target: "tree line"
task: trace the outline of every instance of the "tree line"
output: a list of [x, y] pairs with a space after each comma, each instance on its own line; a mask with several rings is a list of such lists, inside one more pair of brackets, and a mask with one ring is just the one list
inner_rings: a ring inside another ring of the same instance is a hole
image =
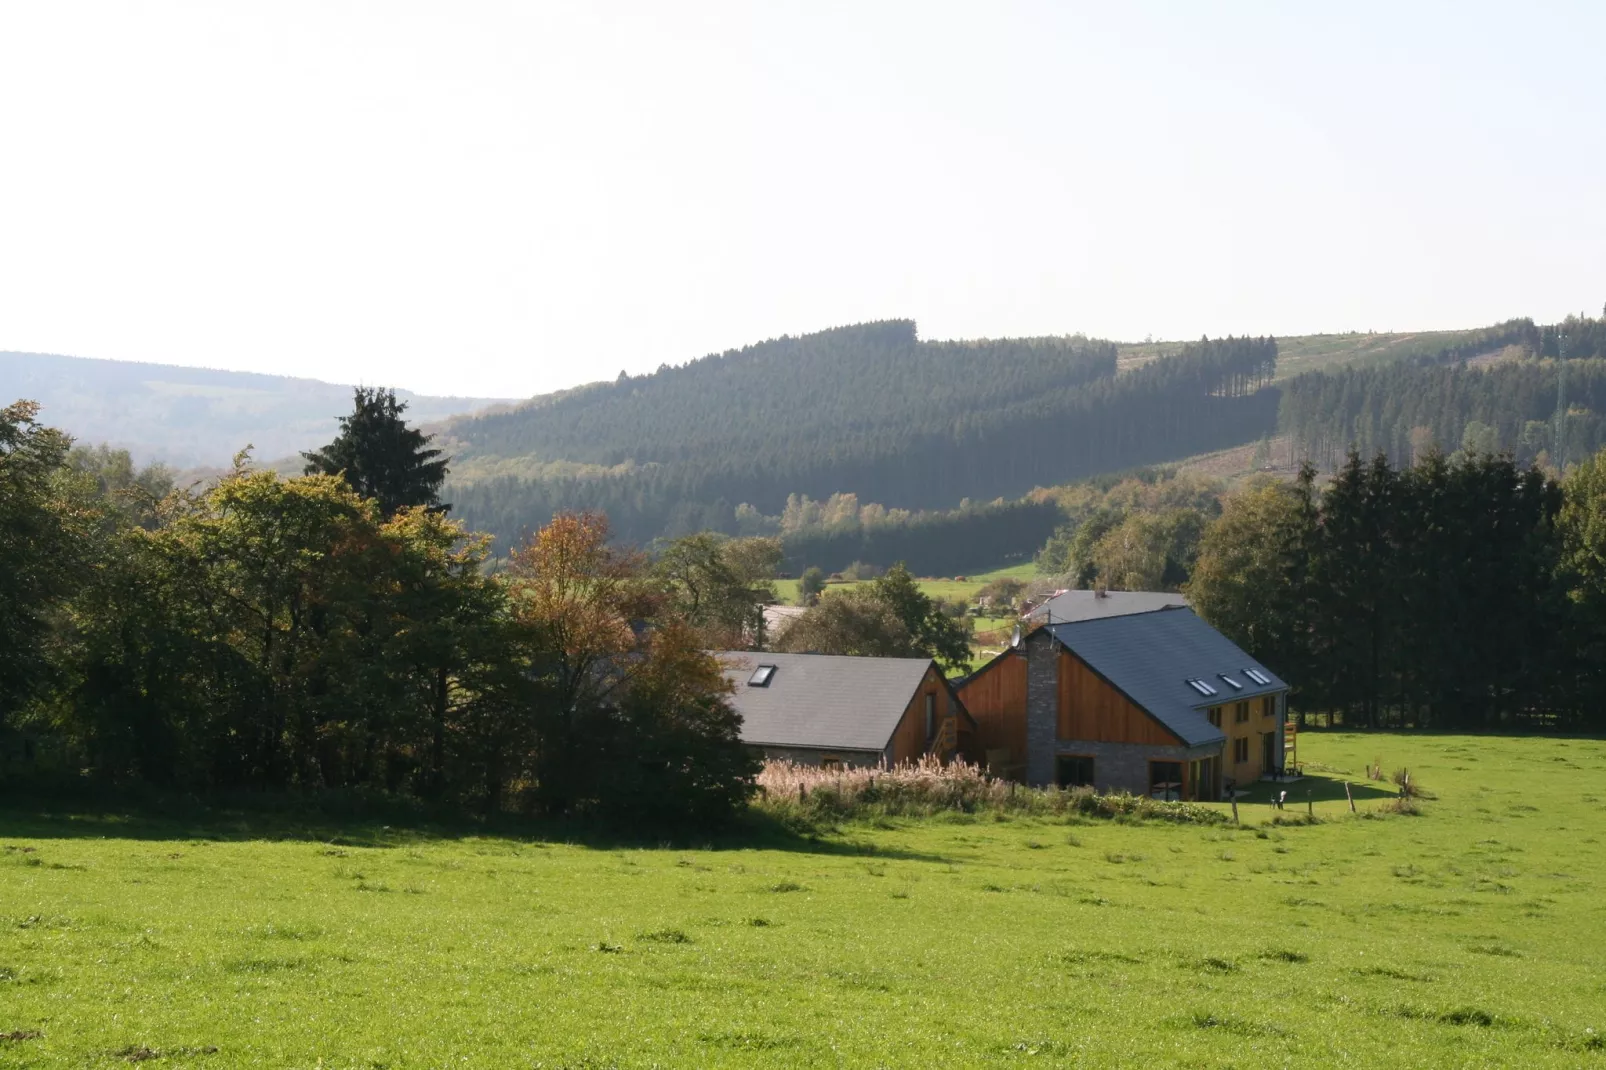
[[[1539, 460], [1552, 464], [1574, 462], [1590, 455], [1606, 443], [1606, 360], [1570, 359], [1564, 362], [1513, 361], [1489, 367], [1388, 365], [1298, 376], [1284, 386], [1280, 418], [1282, 430], [1291, 437], [1296, 456], [1308, 459], [1325, 471], [1337, 467], [1351, 446], [1368, 456], [1379, 451], [1403, 466], [1435, 449], [1451, 452], [1462, 447], [1487, 452], [1511, 449], [1521, 461]], [[1566, 406], [1557, 429], [1558, 375]]]
[[1334, 715], [1346, 725], [1472, 730], [1531, 728], [1579, 731], [1606, 730], [1606, 454], [1596, 455], [1560, 482], [1537, 467], [1519, 465], [1510, 455], [1430, 453], [1403, 468], [1381, 453], [1368, 462], [1351, 450], [1327, 488], [1318, 490], [1316, 469], [1307, 464], [1293, 485], [1268, 481], [1227, 498], [1221, 516], [1204, 533], [1187, 593], [1202, 615], [1293, 683], [1292, 705], [1307, 714]]
[[810, 528], [781, 537], [785, 568], [796, 575], [812, 565], [836, 573], [855, 562], [901, 562], [917, 575], [953, 575], [997, 566], [999, 562], [1027, 558], [1064, 519], [1057, 505], [1052, 500], [1021, 500], [978, 505], [964, 504], [954, 510], [916, 514], [903, 521]]
[[756, 766], [742, 745], [721, 666], [707, 651], [751, 643], [781, 552], [776, 540], [691, 537], [651, 557], [617, 546], [603, 517], [560, 514], [515, 548], [500, 572], [487, 570], [488, 540], [450, 517], [436, 492], [445, 471], [423, 436], [405, 427], [393, 395], [360, 391], [336, 441], [307, 456], [307, 474], [292, 479], [246, 466], [244, 457], [210, 488], [175, 489], [162, 471], [136, 472], [118, 451], [73, 451], [66, 436], [40, 423], [31, 402], [0, 409], [0, 758], [25, 768], [185, 791], [347, 789], [387, 792], [483, 810], [707, 823], [733, 813], [749, 791]]
[[[892, 322], [779, 340], [642, 377], [586, 388], [524, 407], [453, 424], [461, 472], [447, 493], [470, 526], [510, 543], [556, 512], [579, 510], [607, 512], [621, 536], [639, 542], [701, 530], [740, 532], [745, 511], [778, 515], [792, 493], [822, 499], [841, 490], [903, 510], [940, 509], [965, 496], [982, 500], [1021, 495], [1034, 488], [1251, 441], [1274, 429], [1278, 402], [1275, 339], [1207, 339], [1116, 376], [1114, 345], [1080, 338], [968, 343], [920, 343], [910, 322]], [[540, 472], [524, 475], [509, 458], [527, 456]]]

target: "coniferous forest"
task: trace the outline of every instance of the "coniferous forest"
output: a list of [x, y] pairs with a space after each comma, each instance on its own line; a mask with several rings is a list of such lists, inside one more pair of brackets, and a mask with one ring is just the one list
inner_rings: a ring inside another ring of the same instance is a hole
[[[1576, 462], [1606, 442], [1606, 328], [1601, 320], [1572, 317], [1545, 327], [1523, 318], [1457, 334], [1439, 349], [1417, 348], [1398, 359], [1309, 372], [1276, 383], [1277, 343], [1271, 339], [1201, 340], [1144, 363], [1118, 369], [1115, 345], [1081, 337], [980, 342], [922, 342], [908, 320], [867, 324], [767, 342], [657, 372], [546, 397], [512, 410], [456, 421], [448, 433], [457, 473], [448, 494], [472, 526], [509, 545], [551, 515], [574, 509], [606, 512], [620, 535], [639, 542], [701, 530], [782, 533], [790, 561], [836, 568], [852, 560], [908, 560], [918, 572], [973, 568], [1032, 551], [1041, 519], [1034, 517], [982, 561], [963, 550], [1007, 529], [985, 507], [955, 508], [961, 500], [1002, 504], [1031, 490], [1286, 434], [1291, 456], [1332, 472], [1351, 448], [1406, 464], [1432, 450], [1511, 451], [1520, 460]], [[867, 523], [805, 533], [763, 520], [780, 515], [791, 496], [822, 499], [840, 493], [881, 505], [887, 514]]]
[[1114, 344], [1078, 338], [952, 343], [919, 342], [912, 321], [890, 321], [783, 339], [542, 400], [514, 410], [456, 422], [450, 432], [459, 475], [447, 492], [462, 518], [506, 543], [557, 512], [579, 509], [607, 512], [620, 535], [638, 541], [703, 529], [735, 533], [741, 507], [778, 514], [791, 493], [823, 498], [840, 491], [899, 510], [951, 509], [963, 498], [1017, 497], [1035, 487], [1250, 441], [1274, 427], [1276, 343], [1270, 339], [1204, 340], [1118, 375]]
[[[1493, 453], [1509, 450], [1521, 461], [1542, 459], [1558, 467], [1584, 459], [1606, 443], [1606, 321], [1574, 318], [1542, 329], [1523, 319], [1483, 331], [1480, 337], [1423, 359], [1308, 373], [1283, 383], [1279, 427], [1291, 437], [1294, 455], [1330, 472], [1352, 447], [1366, 457], [1380, 452], [1402, 465], [1435, 449]], [[1470, 365], [1469, 359], [1512, 355], [1486, 366]]]
[[1606, 455], [1583, 462], [1563, 482], [1505, 456], [1430, 453], [1412, 467], [1398, 468], [1381, 454], [1368, 461], [1352, 451], [1325, 489], [1318, 490], [1315, 470], [1307, 465], [1294, 485], [1267, 481], [1226, 498], [1221, 517], [1206, 530], [1187, 592], [1201, 614], [1293, 682], [1292, 708], [1324, 718], [1336, 715], [1346, 726], [1486, 730], [1517, 727], [1585, 731], [1606, 729]]

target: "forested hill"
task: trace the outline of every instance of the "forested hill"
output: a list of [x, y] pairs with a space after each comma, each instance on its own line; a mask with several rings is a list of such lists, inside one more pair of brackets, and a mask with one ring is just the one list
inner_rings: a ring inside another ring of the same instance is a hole
[[1112, 343], [1075, 338], [1028, 339], [970, 343], [919, 343], [912, 321], [887, 321], [774, 340], [674, 367], [662, 366], [655, 374], [575, 390], [511, 411], [458, 422], [456, 432], [477, 453], [567, 460], [606, 465], [699, 461], [731, 449], [767, 451], [813, 453], [837, 443], [856, 453], [892, 432], [947, 426], [1114, 375], [1117, 349]]
[[[1405, 466], [1432, 449], [1478, 453], [1512, 452], [1520, 463], [1539, 461], [1556, 468], [1580, 461], [1606, 445], [1606, 321], [1580, 320], [1559, 336], [1556, 328], [1530, 329], [1533, 348], [1519, 358], [1481, 366], [1457, 359], [1446, 363], [1408, 362], [1300, 375], [1284, 384], [1280, 418], [1281, 430], [1290, 437], [1295, 455], [1332, 471], [1352, 448], [1366, 458], [1380, 453]], [[1567, 353], [1565, 361], [1553, 359], [1560, 350]], [[1547, 350], [1549, 358], [1533, 359]]]
[[[315, 380], [221, 370], [43, 354], [0, 351], [0, 408], [23, 397], [41, 403], [43, 420], [89, 444], [104, 443], [130, 450], [139, 463], [163, 462], [176, 466], [224, 466], [235, 453], [250, 443], [258, 460], [270, 461], [325, 444], [335, 434], [337, 417], [351, 409], [352, 387]], [[408, 403], [408, 418], [415, 422], [431, 422], [495, 403], [498, 399], [424, 396], [398, 389], [397, 398]]]
[[1117, 375], [1117, 347], [1111, 342], [1074, 337], [962, 342], [922, 342], [910, 321], [887, 321], [774, 340], [638, 376], [542, 398], [516, 409], [452, 422], [446, 444], [454, 456], [454, 483], [445, 494], [469, 524], [510, 541], [563, 509], [606, 510], [620, 536], [634, 541], [699, 529], [738, 530], [738, 507], [779, 514], [792, 493], [822, 498], [841, 491], [898, 509], [952, 508], [964, 498], [993, 499], [1072, 479], [1252, 440], [1275, 427], [1277, 344], [1271, 339], [1204, 340]]

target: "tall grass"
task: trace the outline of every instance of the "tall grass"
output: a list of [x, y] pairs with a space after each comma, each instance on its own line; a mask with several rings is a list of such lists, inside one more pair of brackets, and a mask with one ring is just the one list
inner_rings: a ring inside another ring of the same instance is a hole
[[961, 762], [946, 764], [929, 757], [888, 767], [828, 768], [775, 760], [765, 762], [757, 782], [760, 789], [754, 805], [784, 820], [828, 821], [887, 816], [929, 816], [943, 811], [1147, 820], [1209, 824], [1226, 822], [1224, 813], [1194, 803], [1161, 801], [1125, 793], [1101, 794], [1090, 788], [1030, 788], [988, 775], [982, 767]]

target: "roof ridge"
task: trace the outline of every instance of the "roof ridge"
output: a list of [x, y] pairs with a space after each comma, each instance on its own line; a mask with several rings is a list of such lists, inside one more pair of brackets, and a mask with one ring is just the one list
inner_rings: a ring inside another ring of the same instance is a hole
[[900, 657], [872, 655], [839, 655], [815, 651], [791, 652], [730, 650], [714, 650], [709, 652], [717, 657], [724, 656], [779, 657], [835, 658], [863, 662], [908, 662], [929, 663], [936, 660], [930, 657], [918, 656]]
[[[1178, 605], [1172, 604], [1127, 613], [1081, 618], [1080, 619], [1055, 622], [1051, 620], [1045, 623], [1045, 627], [1056, 628], [1087, 624], [1105, 623], [1181, 610], [1198, 616], [1190, 605]], [[1123, 592], [1127, 593], [1149, 593], [1147, 592]]]

